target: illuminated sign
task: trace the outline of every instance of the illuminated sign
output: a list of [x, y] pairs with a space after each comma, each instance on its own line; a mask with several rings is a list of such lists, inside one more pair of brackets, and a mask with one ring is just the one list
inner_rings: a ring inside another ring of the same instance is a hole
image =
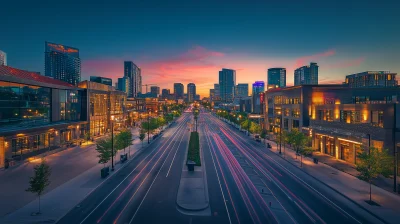
[[263, 115], [257, 114], [250, 114], [249, 113], [248, 118], [263, 118]]
[[75, 48], [73, 48], [59, 44], [55, 44], [46, 42], [46, 51], [53, 51], [63, 53], [65, 53], [77, 55], [79, 54], [79, 50]]

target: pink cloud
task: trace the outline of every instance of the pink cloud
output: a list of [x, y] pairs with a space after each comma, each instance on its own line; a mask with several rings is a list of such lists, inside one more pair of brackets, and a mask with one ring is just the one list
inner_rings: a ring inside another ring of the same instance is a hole
[[296, 68], [303, 66], [309, 63], [314, 60], [318, 60], [324, 57], [328, 57], [334, 55], [335, 55], [336, 51], [334, 50], [329, 50], [324, 52], [312, 55], [307, 56], [303, 56], [297, 59], [296, 60], [296, 65], [295, 63]]

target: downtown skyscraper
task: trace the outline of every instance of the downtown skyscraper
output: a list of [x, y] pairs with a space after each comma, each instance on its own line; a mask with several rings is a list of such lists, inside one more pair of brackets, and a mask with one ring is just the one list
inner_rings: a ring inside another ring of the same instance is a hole
[[178, 99], [183, 99], [184, 97], [184, 85], [181, 83], [174, 83], [174, 93], [176, 101]]
[[268, 69], [267, 80], [267, 89], [276, 88], [286, 87], [286, 68], [270, 68]]
[[260, 100], [260, 93], [263, 93], [265, 90], [265, 85], [264, 81], [256, 81], [256, 82], [252, 84], [252, 97], [253, 113], [260, 113], [261, 109], [260, 107], [262, 102]]
[[318, 67], [317, 63], [311, 62], [309, 66], [303, 66], [299, 68], [297, 68], [294, 72], [294, 84], [295, 86], [299, 85], [310, 84], [318, 84], [318, 71], [319, 65]]
[[249, 84], [245, 83], [239, 83], [236, 87], [236, 97], [242, 98], [244, 97], [248, 97], [249, 93]]
[[3, 65], [7, 66], [7, 54], [4, 52], [0, 50], [0, 66]]
[[192, 102], [196, 100], [196, 85], [193, 83], [189, 83], [187, 86], [187, 98], [188, 102]]
[[131, 61], [125, 61], [124, 64], [124, 77], [125, 77], [129, 80], [129, 84], [128, 97], [137, 97], [139, 93], [142, 93], [142, 82], [141, 69], [135, 64]]
[[64, 81], [74, 85], [76, 85], [80, 82], [81, 78], [81, 61], [79, 57], [79, 49], [70, 47], [64, 45], [47, 42], [45, 42], [45, 76], [52, 77], [52, 78]]
[[235, 95], [236, 79], [236, 71], [231, 69], [227, 69], [223, 68], [219, 73], [219, 89], [221, 101], [225, 103], [232, 103], [234, 99]]

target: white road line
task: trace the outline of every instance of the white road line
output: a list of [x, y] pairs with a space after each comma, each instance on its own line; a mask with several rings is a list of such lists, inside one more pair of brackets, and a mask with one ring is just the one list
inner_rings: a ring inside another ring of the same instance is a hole
[[[151, 153], [144, 158], [126, 177], [110, 192], [95, 208], [80, 222], [80, 224], [84, 223], [89, 216], [107, 199], [124, 181], [140, 166], [140, 164], [144, 162], [151, 154], [153, 152], [160, 146], [160, 144], [152, 150]], [[182, 125], [180, 126], [178, 126], [174, 133], [176, 133]]]
[[[151, 184], [142, 200], [134, 214], [129, 223], [130, 224], [131, 224], [136, 215], [145, 199], [152, 187], [157, 178], [169, 156], [169, 153], [173, 150], [171, 149], [159, 170], [157, 173], [157, 174]], [[181, 142], [182, 142], [184, 134], [183, 134], [179, 143], [179, 146]], [[173, 147], [176, 143], [176, 142], [171, 146]], [[141, 186], [140, 184], [139, 189]], [[169, 146], [170, 145], [166, 146], [169, 147]], [[182, 133], [184, 130], [183, 128], [183, 130]]]
[[[230, 214], [227, 206], [225, 197], [223, 191], [219, 176], [214, 160], [213, 156], [211, 151], [210, 142], [211, 141], [208, 135], [207, 136], [207, 144], [208, 142], [209, 149], [211, 156], [215, 171], [216, 171], [217, 178], [220, 188], [223, 198], [225, 207], [226, 209], [229, 221], [230, 224], [232, 223], [230, 216]], [[222, 173], [222, 170], [221, 171]]]
[[166, 177], [168, 177], [169, 174], [171, 169], [174, 162], [174, 160], [178, 151], [179, 151], [179, 148], [183, 138], [184, 134], [183, 133], [181, 140], [178, 145], [177, 149], [175, 153], [172, 161], [167, 173]]

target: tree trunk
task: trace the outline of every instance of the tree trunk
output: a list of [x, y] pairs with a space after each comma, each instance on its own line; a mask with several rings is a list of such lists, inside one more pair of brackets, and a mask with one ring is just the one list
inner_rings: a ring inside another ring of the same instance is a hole
[[40, 198], [40, 194], [39, 196], [39, 210], [38, 214], [42, 213], [41, 212], [41, 207]]
[[369, 181], [370, 189], [370, 202], [372, 202], [372, 195], [371, 184], [371, 180]]
[[301, 168], [302, 166], [302, 154], [300, 155], [301, 157]]

